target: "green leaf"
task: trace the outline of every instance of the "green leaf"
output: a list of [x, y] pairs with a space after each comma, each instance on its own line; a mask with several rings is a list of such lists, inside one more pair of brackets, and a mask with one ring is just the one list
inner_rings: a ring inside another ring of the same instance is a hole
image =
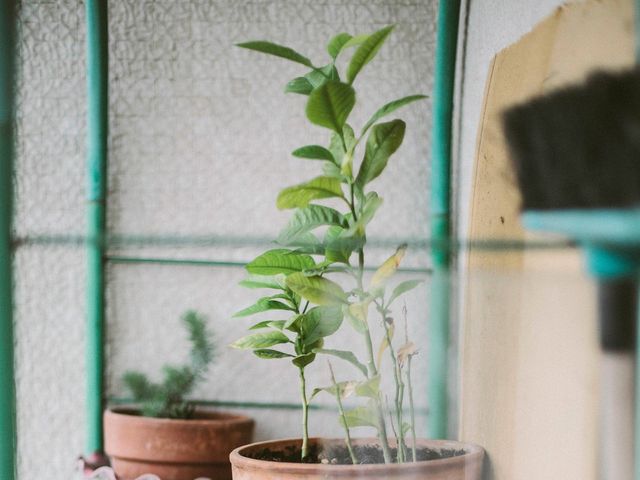
[[253, 351], [254, 354], [260, 358], [265, 359], [274, 359], [287, 358], [291, 358], [294, 356], [289, 354], [275, 350], [269, 349], [258, 349]]
[[380, 390], [380, 375], [376, 375], [372, 377], [372, 378], [362, 382], [357, 383], [355, 386], [355, 394], [362, 397], [368, 397], [374, 399], [378, 397]]
[[394, 25], [390, 25], [372, 34], [365, 40], [360, 45], [357, 49], [352, 58], [347, 69], [347, 75], [348, 83], [352, 84], [361, 69], [374, 58], [384, 42], [394, 28]]
[[239, 285], [252, 289], [263, 288], [283, 290], [285, 289], [285, 274], [278, 274], [276, 275], [251, 275], [246, 279], [239, 282]]
[[283, 320], [278, 320], [274, 321], [266, 320], [268, 321], [263, 321], [256, 324], [250, 327], [249, 330], [255, 330], [267, 328], [274, 328], [278, 330], [282, 330], [286, 322]]
[[342, 214], [333, 208], [319, 205], [308, 205], [307, 207], [299, 209], [295, 212], [288, 224], [280, 234], [277, 241], [279, 243], [287, 243], [316, 228], [323, 225], [329, 225], [346, 226], [346, 222]]
[[324, 176], [329, 177], [335, 178], [341, 181], [345, 178], [344, 177], [341, 171], [341, 168], [334, 163], [324, 162], [322, 171]]
[[361, 406], [344, 412], [344, 418], [340, 418], [341, 423], [350, 428], [363, 426], [370, 427], [379, 428], [378, 417], [375, 409], [371, 404], [366, 406]]
[[[329, 150], [334, 158], [337, 165], [340, 166], [342, 162], [343, 156], [345, 155], [345, 151], [344, 146], [340, 137], [338, 133], [332, 131], [330, 139]], [[344, 136], [344, 128], [343, 130], [343, 138]]]
[[297, 247], [293, 252], [297, 254], [310, 254], [319, 255], [324, 252], [323, 246], [319, 239], [314, 235], [312, 233], [308, 232], [290, 240], [282, 245], [293, 247]]
[[315, 266], [314, 259], [307, 255], [298, 254], [286, 249], [273, 249], [262, 254], [246, 265], [247, 271], [252, 274], [265, 275], [289, 274], [311, 268]]
[[371, 301], [366, 299], [365, 300], [345, 306], [343, 311], [349, 322], [356, 332], [363, 334], [367, 331], [368, 327], [367, 319], [369, 306]]
[[309, 82], [314, 90], [326, 83], [330, 80], [340, 81], [338, 72], [336, 68], [333, 64], [329, 64], [319, 69], [313, 70], [304, 76]]
[[335, 397], [337, 392], [340, 392], [341, 399], [345, 399], [354, 394], [361, 397], [366, 397], [374, 399], [378, 397], [380, 389], [380, 376], [378, 374], [372, 378], [361, 382], [353, 381], [345, 381], [326, 387], [315, 388], [312, 393], [311, 398], [314, 398], [318, 393], [323, 392], [329, 393]]
[[367, 376], [367, 367], [359, 361], [353, 352], [349, 351], [330, 349], [315, 349], [313, 353], [330, 355], [341, 359], [346, 361], [350, 363], [354, 366], [361, 371], [364, 376]]
[[353, 37], [343, 45], [342, 49], [344, 50], [344, 49], [361, 45], [362, 43], [368, 39], [371, 35], [372, 34], [361, 34]]
[[350, 236], [357, 235], [364, 236], [366, 226], [373, 218], [378, 208], [382, 205], [383, 201], [376, 192], [369, 192], [366, 197], [358, 221], [353, 224], [346, 232], [345, 235]]
[[233, 315], [235, 317], [242, 317], [249, 316], [254, 314], [272, 310], [283, 310], [294, 311], [293, 308], [281, 302], [266, 297], [260, 299], [253, 305], [242, 310], [238, 312]]
[[304, 276], [315, 276], [319, 275], [321, 276], [327, 273], [349, 273], [349, 268], [345, 266], [336, 266], [333, 261], [329, 260], [325, 260], [317, 264], [314, 268], [303, 271]]
[[345, 399], [351, 396], [355, 391], [357, 383], [356, 381], [343, 381], [331, 386], [314, 388], [310, 397], [311, 400], [318, 394], [322, 392], [326, 392], [335, 397], [337, 392], [340, 392], [340, 398]]
[[292, 155], [299, 158], [325, 160], [332, 162], [336, 162], [332, 154], [329, 150], [324, 147], [317, 145], [309, 145], [297, 149], [292, 152]]
[[349, 236], [346, 230], [341, 227], [335, 226], [331, 226], [327, 231], [324, 238], [325, 250], [325, 255], [326, 259], [335, 262], [348, 264], [352, 252], [364, 245], [365, 238], [361, 236]]
[[355, 182], [362, 187], [380, 175], [386, 166], [389, 158], [399, 148], [403, 141], [406, 125], [404, 121], [397, 119], [390, 122], [378, 124], [373, 127], [367, 140], [365, 155]]
[[383, 202], [383, 199], [379, 197], [376, 192], [370, 192], [366, 195], [365, 200], [360, 217], [358, 220], [362, 225], [367, 225], [373, 218], [376, 212]]
[[310, 202], [314, 200], [335, 197], [344, 198], [340, 182], [337, 178], [322, 176], [313, 179], [309, 182], [286, 188], [279, 193], [276, 206], [280, 209], [303, 208], [307, 206]]
[[252, 41], [236, 44], [236, 46], [286, 59], [304, 65], [308, 67], [313, 68], [311, 61], [306, 57], [288, 47], [266, 41]]
[[346, 294], [339, 285], [332, 281], [318, 276], [308, 277], [301, 273], [295, 273], [287, 276], [287, 285], [291, 290], [313, 303], [320, 305], [338, 305], [346, 302]]
[[347, 151], [351, 151], [355, 147], [356, 143], [355, 133], [353, 129], [350, 125], [345, 123], [343, 130], [343, 135], [345, 142]]
[[337, 331], [342, 324], [343, 316], [342, 311], [340, 307], [314, 307], [304, 314], [302, 318], [299, 322], [303, 338], [305, 345], [311, 345], [320, 339], [331, 335]]
[[305, 95], [309, 95], [313, 90], [314, 87], [308, 79], [304, 77], [297, 77], [286, 84], [284, 91], [286, 93], [293, 93]]
[[349, 85], [332, 79], [313, 91], [309, 96], [306, 108], [306, 114], [311, 123], [327, 128], [331, 129], [337, 132], [341, 132], [347, 118], [355, 104], [356, 99], [354, 89]]
[[289, 343], [289, 338], [281, 332], [277, 331], [272, 331], [265, 333], [259, 333], [246, 336], [236, 341], [230, 345], [232, 348], [243, 349], [264, 349], [279, 344]]
[[421, 99], [429, 98], [425, 95], [417, 94], [419, 95], [414, 95], [408, 96], [398, 99], [386, 104], [377, 111], [364, 126], [360, 135], [363, 136], [370, 127], [381, 118], [391, 113], [401, 107]]
[[350, 34], [344, 32], [336, 35], [332, 38], [327, 46], [327, 50], [330, 56], [335, 60], [346, 44], [353, 38]]
[[293, 364], [299, 368], [304, 368], [315, 360], [316, 354], [314, 353], [306, 353], [308, 354], [299, 355], [295, 357], [292, 361]]
[[424, 282], [424, 280], [408, 280], [403, 282], [402, 282], [395, 287], [387, 303], [389, 305], [396, 299], [401, 295], [415, 288], [420, 284]]
[[294, 332], [299, 333], [299, 321], [303, 314], [297, 314], [299, 315], [294, 315], [288, 319], [284, 325], [283, 324], [283, 329], [286, 329]]

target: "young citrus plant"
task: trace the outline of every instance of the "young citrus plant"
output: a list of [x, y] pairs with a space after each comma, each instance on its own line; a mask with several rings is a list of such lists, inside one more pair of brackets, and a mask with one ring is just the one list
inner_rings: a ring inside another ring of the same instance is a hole
[[[337, 34], [327, 45], [329, 63], [317, 67], [305, 56], [287, 47], [264, 41], [243, 42], [237, 46], [292, 61], [306, 67], [308, 71], [287, 84], [284, 91], [306, 96], [306, 117], [313, 124], [331, 131], [327, 146], [305, 145], [293, 151], [292, 155], [301, 159], [318, 161], [323, 170], [319, 176], [280, 191], [276, 202], [278, 209], [294, 209], [292, 217], [277, 239], [282, 248], [272, 249], [257, 257], [246, 266], [249, 276], [241, 285], [255, 289], [269, 289], [276, 293], [261, 298], [253, 305], [237, 313], [236, 318], [276, 311], [287, 319], [261, 321], [250, 328], [256, 331], [232, 344], [235, 348], [251, 350], [262, 359], [288, 359], [298, 371], [303, 420], [302, 460], [309, 456], [308, 425], [309, 402], [315, 394], [325, 390], [335, 396], [346, 435], [346, 442], [353, 463], [359, 463], [351, 444], [349, 428], [369, 425], [377, 430], [385, 463], [408, 460], [408, 450], [404, 437], [411, 432], [415, 440], [412, 393], [410, 386], [410, 362], [416, 351], [408, 337], [398, 350], [392, 346], [394, 328], [391, 307], [403, 293], [415, 287], [420, 281], [412, 280], [401, 283], [387, 297], [386, 287], [405, 253], [406, 246], [401, 246], [376, 272], [366, 285], [364, 280], [366, 229], [384, 200], [374, 191], [370, 190], [370, 183], [383, 173], [390, 158], [402, 144], [407, 124], [401, 119], [380, 121], [399, 108], [427, 97], [423, 95], [411, 95], [390, 102], [378, 109], [357, 133], [347, 121], [357, 100], [354, 83], [365, 66], [374, 58], [395, 27], [388, 26], [368, 35]], [[304, 372], [319, 355], [333, 356], [351, 363], [362, 377], [356, 381], [337, 382], [331, 366], [332, 385], [309, 392]], [[367, 358], [362, 362], [353, 352], [324, 348], [324, 339], [336, 333], [345, 318], [361, 337], [366, 347]], [[396, 388], [393, 407], [386, 405], [380, 390], [380, 364], [387, 349], [390, 354]], [[377, 359], [374, 351], [374, 341], [369, 325], [369, 311], [376, 308], [385, 333], [379, 344]], [[350, 410], [343, 409], [342, 400], [351, 394], [366, 399], [367, 404]], [[354, 49], [343, 76], [339, 72], [336, 63], [338, 57]], [[409, 421], [402, 418], [406, 387], [408, 391], [411, 413]], [[397, 445], [394, 454], [388, 440], [387, 412]], [[337, 201], [344, 209], [332, 208], [325, 203]], [[339, 276], [350, 279], [345, 290], [345, 282], [334, 281]]]

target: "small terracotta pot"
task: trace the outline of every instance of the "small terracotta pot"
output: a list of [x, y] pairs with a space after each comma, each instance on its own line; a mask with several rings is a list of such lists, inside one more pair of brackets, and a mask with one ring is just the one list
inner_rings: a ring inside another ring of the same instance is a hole
[[[400, 464], [334, 465], [276, 462], [253, 459], [246, 456], [267, 448], [276, 451], [301, 444], [301, 439], [287, 439], [283, 440], [256, 443], [235, 449], [230, 456], [233, 473], [233, 480], [323, 480], [357, 478], [399, 480], [480, 480], [484, 454], [484, 450], [477, 445], [444, 440], [429, 440], [419, 439], [417, 443], [419, 447], [428, 447], [432, 449], [449, 449], [464, 450], [465, 454], [456, 457]], [[315, 439], [310, 439], [310, 444], [333, 442], [344, 444], [342, 439]], [[352, 442], [357, 445], [370, 444], [378, 444], [377, 439], [357, 439]]]
[[104, 420], [105, 451], [111, 458], [113, 467], [120, 480], [132, 480], [145, 473], [152, 473], [165, 480], [192, 480], [198, 477], [208, 477], [214, 480], [230, 480], [232, 476], [228, 456], [233, 449], [252, 440], [254, 425], [254, 421], [248, 417], [204, 409], [197, 410], [195, 418], [186, 420], [143, 417], [130, 407], [105, 410]]

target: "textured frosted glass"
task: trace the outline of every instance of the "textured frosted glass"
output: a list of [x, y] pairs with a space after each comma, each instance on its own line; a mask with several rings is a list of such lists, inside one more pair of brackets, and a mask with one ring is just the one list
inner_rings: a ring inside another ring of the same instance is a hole
[[[109, 248], [112, 255], [245, 261], [257, 254], [285, 223], [289, 213], [275, 210], [275, 197], [280, 189], [319, 174], [319, 164], [290, 157], [290, 152], [301, 145], [327, 142], [327, 131], [304, 123], [304, 97], [282, 94], [284, 83], [303, 72], [294, 65], [233, 47], [237, 41], [264, 38], [297, 48], [319, 63], [325, 58], [324, 42], [337, 31], [368, 32], [394, 22], [398, 27], [374, 63], [366, 67], [356, 84], [361, 103], [354, 112], [354, 126], [359, 127], [380, 105], [403, 95], [431, 91], [436, 0], [300, 0], [278, 1], [214, 0], [117, 0], [110, 3], [110, 118], [108, 194], [108, 231], [117, 236], [165, 237], [165, 241]], [[19, 57], [16, 180], [16, 234], [20, 237], [83, 235], [85, 228], [84, 180], [86, 99], [84, 3], [79, 0], [23, 0], [19, 6]], [[37, 245], [19, 247], [16, 258], [16, 313], [19, 450], [19, 479], [70, 478], [84, 438], [84, 315], [85, 257], [80, 245]], [[206, 384], [195, 394], [206, 399], [297, 402], [295, 370], [282, 385], [269, 363], [255, 360], [249, 353], [227, 350], [224, 346], [243, 333], [249, 322], [229, 319], [232, 313], [255, 298], [236, 284], [243, 272], [237, 268], [185, 267], [113, 264], [108, 267], [107, 308], [108, 395], [123, 395], [119, 379], [125, 370], [134, 366], [152, 373], [164, 362], [179, 362], [187, 350], [177, 316], [188, 307], [207, 313], [220, 341], [221, 354]], [[373, 184], [386, 201], [371, 229], [371, 242], [385, 245], [370, 254], [371, 266], [383, 260], [403, 238], [423, 240], [427, 237], [430, 104], [428, 100], [397, 113], [409, 123], [403, 147], [389, 165], [387, 174]], [[252, 410], [258, 421], [258, 438], [298, 435], [298, 413], [293, 411]], [[427, 286], [412, 292], [408, 304], [415, 337], [425, 338]], [[319, 434], [339, 434], [332, 412], [321, 412], [312, 419], [312, 429]], [[167, 237], [217, 237], [221, 244], [200, 246], [166, 241]], [[428, 267], [427, 251], [415, 249], [407, 256], [406, 266]], [[325, 367], [311, 373], [311, 383], [327, 383]], [[417, 367], [417, 390], [425, 392], [424, 365]], [[39, 460], [44, 453], [52, 466], [47, 471]], [[345, 336], [343, 348], [355, 340], [352, 334]]]

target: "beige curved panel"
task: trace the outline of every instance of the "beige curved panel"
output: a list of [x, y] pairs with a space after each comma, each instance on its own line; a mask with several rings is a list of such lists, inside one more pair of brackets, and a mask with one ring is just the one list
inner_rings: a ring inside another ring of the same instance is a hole
[[[496, 253], [473, 251], [469, 254], [464, 295], [462, 334], [460, 438], [483, 444], [488, 454], [485, 480], [545, 480], [570, 479], [593, 480], [597, 478], [597, 421], [599, 376], [594, 287], [582, 271], [580, 253], [571, 251], [516, 251]], [[493, 60], [488, 77], [476, 153], [469, 236], [475, 239], [525, 239], [518, 217], [519, 197], [514, 184], [499, 124], [499, 114], [507, 106], [558, 86], [579, 80], [595, 68], [621, 68], [633, 62], [632, 8], [629, 0], [604, 0], [579, 2], [560, 7], [520, 40], [499, 53]]]

